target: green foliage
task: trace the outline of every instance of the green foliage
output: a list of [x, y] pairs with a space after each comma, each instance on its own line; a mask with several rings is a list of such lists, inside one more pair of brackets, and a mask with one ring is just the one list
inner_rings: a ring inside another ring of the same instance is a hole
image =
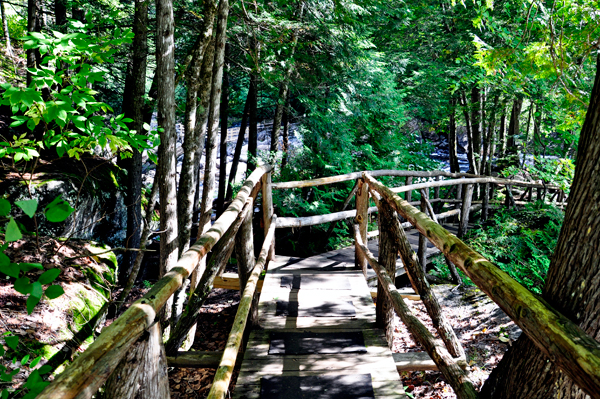
[[543, 286], [553, 252], [556, 246], [564, 216], [561, 210], [553, 206], [538, 202], [533, 204], [529, 204], [520, 210], [509, 210], [501, 209], [493, 215], [489, 225], [471, 230], [466, 240], [467, 244], [497, 265], [517, 281], [535, 293], [540, 294]]
[[[29, 161], [39, 155], [38, 148], [55, 148], [59, 157], [65, 155], [78, 158], [98, 146], [107, 147], [114, 153], [120, 150], [126, 155], [132, 148], [141, 149], [150, 148], [157, 144], [154, 137], [152, 145], [148, 144], [148, 137], [140, 132], [129, 131], [127, 124], [132, 121], [122, 115], [110, 116], [113, 111], [107, 104], [96, 99], [98, 92], [90, 87], [104, 80], [105, 70], [102, 66], [114, 62], [113, 56], [119, 47], [126, 43], [130, 43], [133, 35], [130, 29], [123, 30], [116, 26], [106, 35], [100, 36], [89, 33], [96, 25], [89, 15], [89, 22], [70, 21], [70, 33], [65, 34], [54, 30], [50, 33], [32, 32], [25, 36], [24, 49], [38, 49], [43, 57], [39, 68], [28, 69], [32, 76], [30, 87], [20, 88], [7, 83], [0, 86], [5, 90], [0, 104], [9, 106], [13, 113], [11, 127], [25, 126], [36, 135], [34, 139], [24, 133], [19, 137], [13, 136], [11, 141], [7, 136], [0, 143], [0, 157], [11, 157], [16, 163], [22, 160]], [[103, 22], [115, 24], [108, 17]], [[49, 94], [42, 95], [43, 90], [48, 90]]]
[[[10, 259], [5, 253], [9, 243], [21, 239], [22, 234], [18, 225], [11, 215], [5, 229], [4, 239], [5, 243], [0, 247], [0, 273], [14, 279], [13, 288], [22, 295], [27, 295], [26, 306], [28, 314], [31, 314], [44, 295], [49, 299], [55, 299], [65, 292], [59, 284], [50, 285], [60, 276], [60, 268], [49, 269], [32, 279], [26, 275], [31, 271], [44, 270], [43, 265], [38, 263], [12, 263]], [[9, 333], [4, 333], [4, 342], [10, 348], [6, 352], [0, 344], [0, 357], [8, 358], [12, 357], [13, 370], [7, 372], [7, 368], [0, 364], [0, 381], [11, 383], [14, 376], [20, 372], [22, 367], [28, 367], [30, 373], [24, 385], [15, 391], [7, 389], [2, 389], [1, 398], [7, 398], [12, 393], [14, 397], [22, 393], [24, 398], [35, 398], [49, 383], [43, 380], [42, 376], [52, 371], [52, 367], [46, 366], [37, 367], [42, 358], [40, 355], [29, 362], [32, 356], [28, 353], [24, 354], [19, 345], [19, 338]], [[50, 214], [53, 221], [64, 221], [74, 210], [69, 206], [65, 207], [65, 201], [59, 197], [50, 204], [44, 210], [46, 217]], [[38, 207], [38, 200], [33, 199], [14, 202], [30, 218], [35, 217]], [[0, 221], [7, 218], [11, 209], [10, 202], [0, 197]], [[20, 365], [17, 364], [20, 358]]]

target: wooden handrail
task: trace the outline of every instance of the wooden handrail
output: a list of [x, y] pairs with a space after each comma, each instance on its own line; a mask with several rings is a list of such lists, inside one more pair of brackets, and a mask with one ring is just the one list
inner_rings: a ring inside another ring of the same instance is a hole
[[42, 392], [37, 398], [50, 399], [90, 398], [107, 379], [129, 349], [148, 327], [152, 326], [156, 316], [167, 300], [181, 285], [197, 266], [201, 258], [205, 256], [232, 224], [243, 207], [252, 190], [263, 175], [271, 170], [271, 166], [265, 165], [256, 169], [244, 183], [235, 199], [209, 230], [182, 256], [174, 267], [150, 289], [144, 297], [137, 301], [109, 326], [105, 328], [97, 339], [47, 387]]
[[[278, 189], [301, 188], [322, 185], [326, 185], [353, 180], [361, 178], [364, 171], [360, 171], [347, 174], [301, 181], [280, 182], [271, 184], [273, 189]], [[385, 176], [396, 177], [423, 177], [421, 178], [441, 176], [454, 178], [469, 177], [480, 177], [477, 175], [462, 173], [454, 173], [442, 171], [418, 171], [396, 170], [379, 170], [375, 171], [366, 171], [371, 175], [377, 177]]]
[[277, 216], [273, 215], [271, 221], [270, 227], [264, 241], [259, 257], [244, 289], [243, 293], [223, 355], [215, 376], [211, 389], [208, 395], [208, 399], [222, 399], [226, 396], [233, 371], [241, 344], [248, 317], [260, 275], [267, 261], [271, 246], [274, 239], [275, 229]]
[[398, 193], [429, 188], [479, 183], [492, 183], [513, 186], [532, 187], [537, 188], [560, 189], [556, 186], [544, 185], [538, 183], [515, 180], [504, 179], [492, 177], [473, 177], [475, 178], [470, 178], [450, 180], [443, 180], [419, 183], [400, 187], [392, 188], [391, 192]]
[[600, 390], [600, 344], [573, 322], [542, 301], [500, 269], [428, 217], [412, 206], [381, 183], [366, 173], [362, 175], [372, 189], [376, 190], [397, 212], [419, 230], [457, 266], [483, 291], [504, 310], [507, 315], [519, 326], [544, 354], [548, 357], [581, 388], [592, 396]]

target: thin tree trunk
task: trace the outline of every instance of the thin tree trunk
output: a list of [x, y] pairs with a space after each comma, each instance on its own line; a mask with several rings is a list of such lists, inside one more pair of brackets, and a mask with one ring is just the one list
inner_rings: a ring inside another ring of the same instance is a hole
[[257, 106], [258, 84], [258, 74], [253, 71], [250, 75], [250, 89], [248, 95], [250, 97], [249, 110], [249, 133], [248, 154], [247, 171], [250, 172], [256, 169], [257, 145]]
[[518, 166], [519, 164], [517, 143], [517, 139], [520, 133], [519, 121], [523, 100], [522, 98], [516, 98], [513, 102], [509, 124], [507, 136], [507, 145], [508, 165]]
[[460, 171], [457, 152], [457, 146], [456, 121], [455, 114], [456, 116], [456, 108], [457, 102], [455, 98], [450, 99], [450, 107], [451, 107], [449, 119], [449, 134], [448, 138], [449, 152], [449, 159], [450, 169], [452, 173], [459, 173]]
[[463, 110], [468, 140], [468, 146], [469, 146], [467, 155], [469, 163], [469, 172], [477, 175], [477, 166], [475, 160], [474, 152], [473, 134], [471, 120], [469, 115], [468, 104], [466, 96], [464, 92], [461, 92], [462, 98], [461, 96]]
[[[125, 116], [133, 120], [130, 125], [131, 130], [135, 130], [138, 135], [144, 134], [144, 100], [146, 81], [146, 72], [148, 49], [147, 37], [148, 21], [148, 3], [144, 0], [136, 0], [135, 5], [131, 62], [126, 79], [123, 97], [123, 109]], [[126, 248], [140, 248], [142, 218], [141, 214], [142, 164], [142, 154], [137, 150], [133, 150], [132, 158], [127, 158], [119, 161], [120, 166], [127, 170], [126, 206], [127, 210], [127, 235]], [[125, 252], [119, 271], [119, 282], [121, 286], [127, 281], [137, 256], [136, 252]], [[61, 2], [66, 14], [65, 0], [56, 2], [57, 6]]]
[[230, 201], [233, 197], [233, 186], [236, 177], [244, 141], [248, 124], [248, 116], [251, 96], [250, 89], [252, 89], [252, 85], [249, 89], [245, 104], [235, 149], [230, 172], [228, 180], [226, 197], [226, 201]]
[[12, 48], [10, 40], [10, 35], [8, 27], [8, 23], [6, 15], [5, 10], [4, 0], [0, 0], [0, 12], [2, 20], [3, 28], [4, 39], [6, 47], [6, 50], [7, 54], [12, 55]]
[[482, 100], [481, 90], [476, 86], [474, 86], [471, 91], [471, 127], [472, 133], [473, 155], [474, 162], [476, 169], [476, 175], [481, 169], [480, 167], [481, 163], [481, 137], [482, 131], [481, 126], [483, 121], [481, 116], [482, 110], [481, 104]]
[[[203, 62], [207, 47], [211, 41], [216, 10], [216, 3], [212, 0], [203, 3], [203, 14], [204, 18], [201, 32], [198, 37], [191, 53], [191, 60], [186, 72], [187, 92], [184, 125], [183, 160], [180, 175], [177, 200], [178, 212], [179, 244], [180, 257], [189, 247], [191, 235], [192, 222], [196, 192], [198, 184], [197, 180], [198, 176], [197, 172], [202, 150], [198, 155], [202, 132], [202, 128], [196, 128], [198, 122], [206, 113], [203, 106], [198, 104], [198, 96], [202, 81]], [[204, 99], [200, 98], [200, 103]]]
[[[273, 128], [271, 134], [271, 140], [270, 151], [274, 152], [278, 151], [279, 137], [283, 112], [287, 100], [289, 85], [289, 80], [295, 65], [293, 61], [294, 53], [295, 53], [298, 39], [298, 30], [293, 30], [292, 34], [291, 53], [287, 58], [288, 65], [281, 83], [279, 94], [274, 117]], [[301, 21], [305, 5], [303, 1], [299, 4], [298, 19]]]
[[502, 111], [500, 117], [500, 127], [498, 135], [499, 144], [498, 153], [498, 158], [504, 158], [506, 154], [506, 105], [504, 102], [501, 107]]
[[[221, 120], [220, 145], [219, 148], [220, 159], [219, 168], [219, 180], [217, 201], [216, 208], [216, 216], [219, 217], [224, 210], [227, 176], [227, 147], [228, 125], [229, 80], [228, 75], [228, 65], [224, 62], [220, 112]], [[225, 57], [227, 57], [228, 50], [228, 46], [226, 46], [225, 53]]]
[[290, 108], [289, 93], [286, 100], [286, 104], [283, 115], [282, 119], [283, 129], [283, 136], [282, 134], [283, 142], [283, 154], [281, 168], [283, 169], [287, 165], [289, 154], [289, 118]]
[[[598, 56], [595, 81], [585, 121], [580, 136], [577, 157], [577, 165], [563, 224], [556, 249], [550, 265], [543, 292], [543, 298], [554, 308], [574, 321], [596, 340], [600, 342], [600, 325], [597, 320], [600, 309], [600, 246], [600, 213], [598, 209], [600, 186], [600, 173], [598, 167], [600, 156], [600, 58]], [[531, 342], [524, 334], [509, 349], [482, 389], [482, 396], [492, 398], [565, 398], [578, 399], [587, 398], [586, 394], [552, 364]], [[586, 392], [592, 397], [598, 397], [598, 392]]]
[[[157, 99], [158, 125], [164, 129], [160, 134], [160, 138], [158, 174], [160, 183], [159, 191], [160, 203], [160, 277], [164, 276], [175, 264], [178, 258], [178, 237], [176, 191], [176, 162], [175, 158], [176, 146], [175, 115], [175, 105], [174, 32], [173, 5], [171, 0], [156, 0], [156, 14], [157, 24], [156, 43], [157, 79], [158, 95]], [[171, 299], [165, 307], [165, 320], [170, 319]]]
[[532, 118], [533, 104], [534, 103], [530, 103], [529, 109], [528, 112], [528, 116], [525, 134], [525, 138], [523, 142], [523, 147], [522, 154], [523, 158], [521, 163], [521, 167], [524, 167], [526, 159], [528, 149], [529, 133]]
[[[42, 7], [41, 0], [28, 0], [28, 15], [27, 32], [41, 32], [42, 23], [41, 19]], [[40, 51], [37, 49], [31, 48], [26, 50], [27, 60], [27, 68], [37, 68], [41, 61]], [[27, 86], [31, 85], [33, 74], [27, 70]]]

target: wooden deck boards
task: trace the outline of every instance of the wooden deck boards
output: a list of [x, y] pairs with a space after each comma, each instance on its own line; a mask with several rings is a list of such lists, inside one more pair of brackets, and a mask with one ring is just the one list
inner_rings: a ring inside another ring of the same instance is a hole
[[[393, 356], [387, 345], [383, 332], [375, 327], [375, 307], [362, 272], [354, 268], [354, 248], [349, 251], [345, 249], [305, 259], [278, 257], [275, 262], [271, 262], [264, 281], [259, 303], [259, 328], [251, 333], [234, 393], [233, 398], [259, 398], [261, 376], [293, 376], [370, 374], [376, 399], [406, 398]], [[362, 331], [367, 353], [284, 355], [269, 355], [269, 333], [274, 332], [345, 332]], [[298, 302], [300, 307], [324, 302], [352, 302], [356, 313], [354, 317], [294, 317], [276, 316], [277, 301], [287, 301]], [[300, 289], [282, 288], [282, 277], [293, 277], [294, 275], [307, 276], [304, 289], [300, 279]], [[338, 281], [345, 289], [335, 286]]]

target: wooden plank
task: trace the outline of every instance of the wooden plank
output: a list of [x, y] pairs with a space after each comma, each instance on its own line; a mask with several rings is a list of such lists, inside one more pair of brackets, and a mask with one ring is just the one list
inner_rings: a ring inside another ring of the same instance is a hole
[[[216, 276], [213, 284], [213, 288], [229, 289], [234, 290], [240, 290], [239, 281], [239, 277], [237, 273], [223, 273], [220, 277]], [[261, 292], [263, 285], [264, 281], [264, 277], [262, 275], [259, 279], [257, 287], [257, 292]]]
[[167, 362], [169, 367], [178, 367], [201, 368], [217, 368], [223, 355], [223, 351], [179, 351], [176, 356], [167, 356]]

